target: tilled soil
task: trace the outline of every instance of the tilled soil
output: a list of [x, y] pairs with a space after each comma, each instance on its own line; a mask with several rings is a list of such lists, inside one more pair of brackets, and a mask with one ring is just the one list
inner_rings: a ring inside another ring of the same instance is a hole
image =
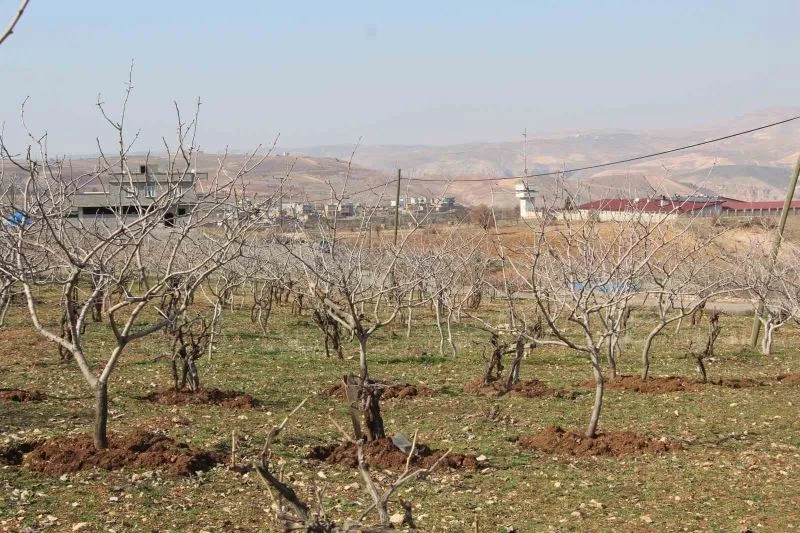
[[791, 385], [795, 385], [800, 384], [800, 372], [795, 372], [797, 373], [792, 373], [782, 374], [776, 377], [776, 380], [783, 384]]
[[109, 440], [109, 448], [102, 450], [96, 450], [90, 437], [84, 436], [75, 438], [51, 439], [35, 447], [22, 458], [22, 465], [30, 469], [56, 476], [87, 469], [98, 468], [113, 470], [124, 468], [162, 469], [174, 475], [185, 476], [201, 471], [206, 471], [224, 460], [219, 453], [194, 450], [184, 443], [180, 443], [166, 436], [146, 431], [136, 431], [128, 435], [112, 436]]
[[[365, 461], [371, 467], [376, 467], [387, 470], [396, 470], [404, 468], [408, 455], [397, 448], [389, 438], [383, 438], [365, 444]], [[357, 444], [352, 442], [345, 443], [314, 447], [305, 458], [323, 461], [330, 464], [346, 466], [350, 468], [358, 467]], [[418, 468], [429, 468], [446, 452], [442, 450], [434, 450], [423, 444], [417, 444], [415, 455], [410, 464]], [[456, 469], [465, 469], [474, 470], [483, 465], [477, 461], [476, 456], [450, 453], [442, 462], [440, 466]]]
[[[651, 393], [656, 394], [682, 391], [695, 392], [702, 389], [702, 385], [696, 381], [679, 376], [650, 377], [644, 382], [640, 376], [630, 375], [619, 375], [614, 379], [610, 379], [605, 382], [606, 389], [624, 390], [645, 393]], [[595, 379], [590, 379], [580, 385], [586, 388], [595, 388]]]
[[565, 430], [556, 426], [550, 426], [538, 434], [520, 437], [518, 442], [524, 447], [533, 449], [547, 453], [577, 456], [612, 456], [617, 457], [641, 454], [656, 454], [683, 449], [682, 445], [665, 439], [651, 439], [631, 432], [609, 433], [602, 433], [593, 438], [587, 438], [584, 434], [570, 430]]
[[[436, 395], [436, 391], [422, 384], [410, 384], [406, 383], [398, 384], [393, 384], [379, 380], [378, 384], [383, 390], [381, 399], [391, 399], [396, 398], [401, 399], [413, 397], [430, 397]], [[345, 396], [344, 385], [340, 383], [325, 390], [324, 394], [331, 397], [344, 398]]]
[[258, 407], [258, 402], [251, 395], [237, 391], [225, 391], [214, 388], [204, 388], [194, 392], [184, 390], [178, 391], [171, 388], [160, 391], [151, 393], [143, 398], [149, 401], [166, 405], [184, 405], [188, 404], [197, 405], [216, 405], [228, 408], [237, 408], [244, 409]]
[[3, 401], [26, 402], [36, 402], [46, 400], [46, 395], [38, 390], [30, 391], [22, 389], [0, 389], [0, 400]]
[[[514, 385], [512, 389], [507, 394], [511, 396], [534, 398], [554, 398], [575, 399], [580, 393], [568, 390], [552, 388], [540, 380], [533, 379], [520, 381]], [[506, 394], [504, 381], [497, 380], [489, 383], [488, 385], [484, 383], [482, 378], [474, 378], [467, 383], [463, 389], [465, 393], [472, 394], [490, 396], [501, 396]]]
[[709, 380], [709, 384], [736, 389], [745, 388], [757, 387], [767, 385], [764, 381], [748, 378], [728, 378], [724, 379], [717, 379]]

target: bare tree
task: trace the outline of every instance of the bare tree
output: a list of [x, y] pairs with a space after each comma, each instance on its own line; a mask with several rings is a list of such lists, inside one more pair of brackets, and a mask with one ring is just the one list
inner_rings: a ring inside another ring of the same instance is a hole
[[781, 254], [775, 260], [756, 244], [751, 246], [751, 251], [742, 262], [744, 273], [739, 279], [739, 288], [747, 292], [757, 306], [765, 311], [757, 316], [765, 332], [761, 340], [761, 352], [765, 355], [771, 355], [775, 332], [791, 321], [800, 319], [800, 276], [796, 270], [800, 254], [795, 246], [784, 246]]
[[[359, 376], [345, 376], [347, 398], [351, 408], [356, 439], [360, 439], [363, 431], [369, 441], [386, 437], [379, 405], [383, 387], [370, 378], [368, 363], [368, 341], [377, 331], [393, 323], [408, 302], [403, 296], [430, 274], [430, 265], [407, 260], [405, 252], [411, 239], [427, 218], [427, 213], [418, 219], [412, 218], [411, 227], [397, 244], [382, 241], [373, 243], [370, 230], [372, 218], [377, 210], [377, 205], [362, 212], [356, 231], [346, 234], [339, 232], [338, 207], [330, 220], [320, 225], [314, 234], [304, 229], [305, 243], [285, 242], [283, 246], [302, 274], [309, 299], [344, 331], [357, 340], [359, 347]], [[335, 205], [341, 205], [346, 196], [347, 182], [347, 176], [339, 192], [331, 185], [331, 193]]]
[[[72, 176], [65, 172], [65, 161], [47, 155], [47, 137], [28, 134], [32, 144], [18, 155], [0, 137], [0, 154], [17, 172], [17, 177], [4, 170], [2, 181], [16, 181], [21, 191], [12, 204], [2, 206], [2, 211], [20, 214], [0, 232], [3, 248], [14, 252], [0, 264], [0, 272], [17, 282], [25, 295], [29, 315], [37, 333], [69, 352], [95, 396], [94, 446], [107, 448], [108, 382], [126, 348], [135, 341], [173, 324], [189, 307], [196, 289], [216, 270], [238, 257], [252, 224], [247, 210], [242, 208], [242, 179], [263, 156], [253, 155], [233, 174], [224, 169], [224, 155], [214, 176], [200, 184], [193, 170], [197, 117], [185, 123], [178, 112], [178, 140], [174, 149], [165, 142], [167, 169], [154, 184], [156, 195], [138, 189], [129, 166], [129, 152], [132, 146], [124, 137], [124, 118], [131, 84], [118, 121], [107, 116], [101, 101], [98, 105], [118, 136], [119, 153], [112, 157], [101, 150], [98, 170], [86, 175]], [[120, 298], [102, 311], [114, 338], [109, 354], [98, 356], [106, 348], [88, 341], [83, 326], [104, 294], [118, 294]], [[68, 334], [62, 336], [42, 316], [43, 305], [33, 296], [35, 287], [61, 292]], [[73, 216], [77, 198], [90, 184], [102, 187], [109, 206], [96, 216]], [[158, 308], [163, 295], [180, 286], [181, 298], [168, 309]], [[187, 180], [196, 186], [185, 190]], [[190, 207], [180, 216], [181, 207]], [[215, 230], [205, 229], [214, 222]], [[110, 188], [120, 191], [115, 197]]]
[[553, 338], [536, 339], [537, 344], [563, 346], [587, 355], [592, 368], [595, 384], [595, 399], [586, 433], [590, 438], [596, 435], [603, 399], [605, 378], [602, 367], [602, 350], [620, 334], [620, 318], [627, 304], [638, 291], [650, 265], [671, 241], [665, 229], [670, 225], [670, 216], [654, 216], [645, 212], [630, 211], [618, 221], [605, 223], [579, 212], [566, 213], [557, 225], [543, 215], [531, 226], [534, 232], [533, 245], [519, 250], [510, 260], [519, 279], [530, 292]]
[[640, 281], [643, 302], [655, 310], [657, 320], [645, 339], [641, 355], [642, 361], [641, 379], [645, 381], [649, 377], [651, 349], [656, 338], [669, 325], [676, 322], [680, 324], [684, 318], [691, 316], [693, 321], [711, 299], [724, 295], [734, 290], [733, 281], [736, 277], [736, 270], [714, 246], [726, 232], [713, 228], [709, 236], [699, 237], [692, 231], [697, 221], [689, 219], [681, 227], [671, 223], [657, 228], [659, 252], [646, 265], [645, 272]]

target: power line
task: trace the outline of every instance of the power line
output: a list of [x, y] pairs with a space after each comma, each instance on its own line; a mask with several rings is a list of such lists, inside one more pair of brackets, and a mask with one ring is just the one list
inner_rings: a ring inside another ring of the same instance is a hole
[[508, 176], [489, 178], [471, 178], [457, 179], [435, 178], [430, 179], [420, 178], [405, 178], [409, 181], [426, 182], [455, 182], [453, 183], [472, 182], [498, 181], [522, 179], [536, 177], [544, 177], [602, 168], [632, 162], [677, 152], [722, 141], [777, 126], [800, 119], [800, 115], [790, 118], [716, 138], [679, 147], [666, 150], [593, 165], [568, 169], [531, 174], [524, 176]]
[[[588, 166], [530, 174], [523, 176], [507, 176], [484, 178], [424, 178], [404, 177], [404, 181], [411, 181], [419, 183], [460, 183], [491, 182], [553, 176], [582, 171], [602, 168], [656, 157], [715, 143], [788, 123], [800, 119], [800, 114], [786, 119], [719, 137], [662, 151], [635, 156]], [[342, 199], [352, 198], [357, 195], [383, 188], [395, 182], [395, 178], [383, 183], [346, 194]], [[322, 200], [307, 200], [311, 202], [326, 201]]]

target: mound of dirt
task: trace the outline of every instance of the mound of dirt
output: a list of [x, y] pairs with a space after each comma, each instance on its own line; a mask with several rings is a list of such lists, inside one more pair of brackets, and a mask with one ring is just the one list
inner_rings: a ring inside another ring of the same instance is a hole
[[[403, 470], [408, 456], [394, 445], [391, 439], [385, 438], [367, 443], [365, 447], [365, 460], [370, 467], [377, 467], [388, 470]], [[358, 466], [357, 451], [357, 445], [351, 441], [346, 443], [315, 447], [307, 454], [306, 458], [354, 468]], [[416, 455], [411, 464], [419, 468], [430, 468], [445, 452], [441, 450], [434, 450], [425, 445], [418, 443], [416, 447]], [[439, 465], [455, 469], [467, 469], [474, 470], [481, 466], [474, 456], [450, 453]]]
[[21, 465], [25, 454], [30, 452], [42, 444], [42, 441], [23, 442], [25, 441], [8, 444], [8, 445], [0, 447], [0, 464], [9, 465]]
[[794, 384], [792, 385], [800, 384], [800, 373], [788, 373], [786, 374], [782, 374], [776, 377], [776, 380], [783, 384]]
[[631, 455], [651, 453], [664, 453], [670, 451], [683, 449], [681, 445], [664, 439], [651, 439], [630, 432], [610, 433], [599, 434], [591, 439], [580, 433], [554, 426], [550, 426], [538, 434], [520, 437], [518, 442], [524, 447], [538, 450], [547, 453], [572, 455], [577, 456], [612, 456], [617, 457]]
[[[574, 399], [580, 394], [575, 391], [551, 388], [538, 379], [520, 381], [513, 386], [512, 390], [507, 393], [511, 396], [534, 398], [555, 398]], [[500, 380], [491, 381], [488, 385], [484, 383], [482, 378], [474, 378], [467, 383], [463, 389], [465, 393], [472, 394], [490, 396], [501, 396], [506, 394], [505, 386], [505, 382]]]
[[[679, 376], [651, 377], [644, 382], [640, 376], [628, 375], [619, 375], [614, 379], [610, 379], [605, 382], [605, 387], [609, 389], [622, 390], [644, 393], [652, 393], [656, 394], [682, 391], [695, 392], [702, 389], [702, 385], [694, 380]], [[595, 380], [591, 379], [582, 383], [581, 386], [588, 388], [595, 388]]]
[[251, 395], [237, 391], [225, 391], [214, 388], [205, 388], [195, 392], [181, 390], [167, 389], [149, 394], [145, 398], [146, 400], [157, 403], [167, 405], [184, 405], [188, 404], [197, 405], [216, 405], [228, 408], [253, 408], [258, 406], [258, 402]]
[[162, 469], [179, 476], [186, 476], [199, 471], [206, 471], [225, 459], [218, 453], [194, 450], [184, 443], [179, 443], [166, 436], [145, 431], [137, 431], [125, 436], [115, 436], [109, 439], [109, 448], [102, 450], [95, 450], [90, 436], [49, 440], [33, 448], [31, 452], [25, 454], [22, 463], [25, 467], [51, 475], [59, 475], [97, 467], [108, 470], [116, 470], [122, 468]]
[[730, 378], [726, 379], [721, 379], [711, 380], [708, 382], [714, 385], [737, 389], [742, 388], [748, 388], [766, 385], [767, 384], [762, 381], [749, 378]]
[[22, 389], [0, 389], [0, 400], [4, 401], [25, 402], [36, 402], [46, 400], [46, 395], [39, 391], [29, 391]]
[[[389, 399], [396, 398], [400, 399], [412, 397], [430, 397], [436, 395], [436, 391], [424, 385], [420, 384], [415, 385], [406, 383], [398, 384], [393, 384], [383, 381], [377, 383], [384, 389], [380, 399]], [[345, 397], [344, 385], [340, 383], [327, 389], [323, 392], [326, 396], [341, 398]]]
[[515, 396], [533, 398], [549, 397], [567, 399], [576, 399], [580, 394], [576, 391], [571, 391], [563, 389], [556, 389], [548, 387], [544, 382], [534, 379], [530, 380], [519, 381], [512, 389], [509, 393], [510, 396]]

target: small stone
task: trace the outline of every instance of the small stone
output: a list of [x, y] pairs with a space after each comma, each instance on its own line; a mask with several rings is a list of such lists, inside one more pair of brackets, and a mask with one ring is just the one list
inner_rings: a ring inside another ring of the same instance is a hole
[[485, 455], [481, 455], [476, 458], [476, 461], [481, 462], [483, 462], [487, 460], [488, 459]]
[[75, 524], [74, 524], [71, 529], [73, 531], [79, 531], [86, 528], [91, 524], [87, 522], [80, 522]]
[[322, 471], [321, 470], [317, 472], [317, 476], [322, 479], [327, 479], [327, 478], [326, 474]]
[[404, 519], [404, 514], [402, 513], [394, 513], [390, 518], [390, 523], [396, 526], [400, 525], [403, 523]]
[[648, 524], [649, 524], [653, 522], [653, 520], [650, 515], [642, 515], [640, 518], [642, 521]]

